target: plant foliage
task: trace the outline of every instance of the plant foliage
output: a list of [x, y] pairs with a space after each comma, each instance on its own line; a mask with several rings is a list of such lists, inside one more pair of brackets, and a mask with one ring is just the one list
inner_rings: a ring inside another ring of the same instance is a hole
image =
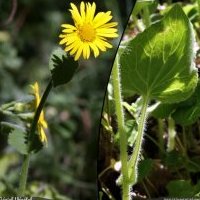
[[175, 5], [163, 18], [162, 20], [154, 24], [129, 42], [120, 59], [121, 67], [122, 91], [125, 97], [130, 96], [135, 92], [140, 95], [145, 96], [165, 102], [177, 102], [182, 101], [191, 95], [197, 83], [197, 71], [194, 66], [193, 60], [194, 56], [193, 50], [194, 40], [194, 36], [192, 27], [187, 17], [179, 5]]
[[54, 88], [60, 85], [68, 83], [72, 78], [78, 67], [78, 62], [76, 61], [71, 57], [67, 56], [65, 51], [60, 48], [57, 48], [57, 49], [53, 51], [51, 56], [50, 58], [49, 65], [51, 72]]

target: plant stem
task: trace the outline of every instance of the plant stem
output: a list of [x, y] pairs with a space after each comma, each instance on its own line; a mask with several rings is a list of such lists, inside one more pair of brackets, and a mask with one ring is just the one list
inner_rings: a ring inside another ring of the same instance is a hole
[[198, 5], [199, 17], [200, 19], [200, 0], [197, 0]]
[[158, 122], [158, 129], [159, 133], [158, 134], [159, 146], [160, 150], [160, 154], [163, 154], [164, 150], [164, 141], [163, 137], [164, 133], [164, 124], [163, 119], [160, 119], [159, 117]]
[[[51, 79], [45, 90], [38, 107], [37, 108], [37, 109], [34, 116], [33, 123], [32, 121], [30, 132], [28, 136], [28, 146], [30, 149], [30, 146], [31, 142], [34, 137], [35, 131], [36, 130], [38, 121], [43, 108], [49, 94], [52, 88], [53, 84]], [[26, 155], [24, 155], [24, 159], [22, 165], [22, 167], [19, 180], [19, 187], [18, 194], [19, 196], [23, 196], [25, 192], [26, 188], [26, 186], [28, 174], [29, 163], [31, 154], [31, 150], [28, 151], [30, 152]]]
[[146, 5], [143, 9], [143, 15], [144, 23], [146, 27], [146, 28], [150, 26], [151, 25], [151, 21], [150, 16], [149, 7], [147, 6]]
[[138, 127], [138, 134], [136, 140], [134, 149], [128, 164], [129, 181], [133, 184], [135, 184], [137, 180], [137, 170], [138, 162], [140, 154], [142, 143], [143, 136], [145, 125], [145, 121], [147, 117], [147, 111], [148, 103], [149, 99], [148, 96], [144, 96], [143, 99], [142, 108], [141, 112], [140, 121]]
[[175, 124], [174, 120], [170, 117], [168, 119], [168, 136], [167, 151], [169, 152], [173, 150], [174, 150], [175, 146], [175, 139], [176, 135]]
[[38, 106], [36, 111], [34, 117], [31, 127], [29, 136], [28, 141], [32, 141], [33, 137], [34, 137], [35, 131], [37, 127], [37, 123], [38, 121], [43, 108], [49, 94], [53, 86], [52, 79], [51, 79], [48, 84], [46, 88], [39, 104], [39, 106]]
[[123, 110], [121, 93], [120, 86], [120, 76], [118, 60], [118, 54], [115, 59], [115, 60], [112, 73], [112, 80], [114, 92], [115, 105], [117, 120], [118, 124], [118, 128], [120, 144], [120, 156], [122, 167], [121, 171], [122, 177], [122, 199], [125, 200], [129, 200], [129, 196], [130, 188], [128, 178], [128, 170], [127, 166], [128, 162], [127, 147], [127, 136], [125, 130], [124, 115]]
[[24, 155], [24, 161], [23, 161], [21, 170], [20, 177], [19, 187], [18, 194], [19, 196], [23, 196], [26, 188], [27, 177], [28, 173], [29, 163], [30, 158], [30, 154], [26, 155]]

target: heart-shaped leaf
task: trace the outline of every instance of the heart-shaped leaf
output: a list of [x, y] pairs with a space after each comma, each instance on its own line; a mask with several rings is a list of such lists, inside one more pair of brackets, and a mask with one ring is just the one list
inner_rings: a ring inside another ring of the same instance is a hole
[[187, 17], [179, 5], [175, 5], [164, 17], [162, 20], [154, 24], [130, 41], [120, 58], [121, 70], [122, 92], [125, 97], [130, 96], [135, 92], [143, 96], [153, 99], [160, 100], [160, 101], [170, 103], [182, 101], [188, 98], [193, 92], [197, 83], [197, 71], [194, 66], [193, 59], [194, 54], [193, 49], [194, 37], [192, 27]]

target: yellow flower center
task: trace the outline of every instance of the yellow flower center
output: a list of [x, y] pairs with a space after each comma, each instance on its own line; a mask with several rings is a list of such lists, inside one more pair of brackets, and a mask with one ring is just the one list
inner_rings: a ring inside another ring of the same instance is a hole
[[78, 28], [78, 33], [80, 37], [83, 42], [91, 42], [95, 39], [96, 35], [96, 31], [95, 30], [91, 24], [84, 24]]

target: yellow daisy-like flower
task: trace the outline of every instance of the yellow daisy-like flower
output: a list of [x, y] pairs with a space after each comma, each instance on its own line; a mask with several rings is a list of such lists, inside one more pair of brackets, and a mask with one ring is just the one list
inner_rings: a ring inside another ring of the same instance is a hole
[[[37, 126], [39, 135], [41, 142], [48, 144], [47, 143], [47, 138], [45, 132], [45, 130], [48, 126], [46, 121], [44, 117], [44, 112], [42, 111], [39, 118]], [[39, 105], [40, 101], [39, 86], [37, 82], [35, 82], [33, 86], [32, 84], [31, 86], [33, 90], [33, 93], [35, 97], [35, 108], [36, 110]]]
[[69, 55], [75, 55], [75, 60], [78, 60], [82, 54], [84, 59], [88, 59], [90, 56], [90, 51], [93, 51], [95, 57], [99, 56], [100, 50], [105, 52], [108, 48], [112, 48], [112, 44], [108, 43], [107, 38], [109, 39], [118, 37], [117, 31], [116, 27], [118, 23], [116, 22], [109, 22], [112, 18], [111, 11], [105, 12], [100, 12], [95, 15], [96, 8], [96, 4], [93, 2], [92, 4], [88, 3], [81, 2], [80, 7], [80, 13], [77, 7], [71, 2], [71, 7], [70, 11], [75, 25], [65, 24], [60, 25], [65, 29], [62, 30], [62, 34], [59, 35], [60, 38], [62, 38], [59, 44], [66, 44], [65, 50], [71, 54]]

